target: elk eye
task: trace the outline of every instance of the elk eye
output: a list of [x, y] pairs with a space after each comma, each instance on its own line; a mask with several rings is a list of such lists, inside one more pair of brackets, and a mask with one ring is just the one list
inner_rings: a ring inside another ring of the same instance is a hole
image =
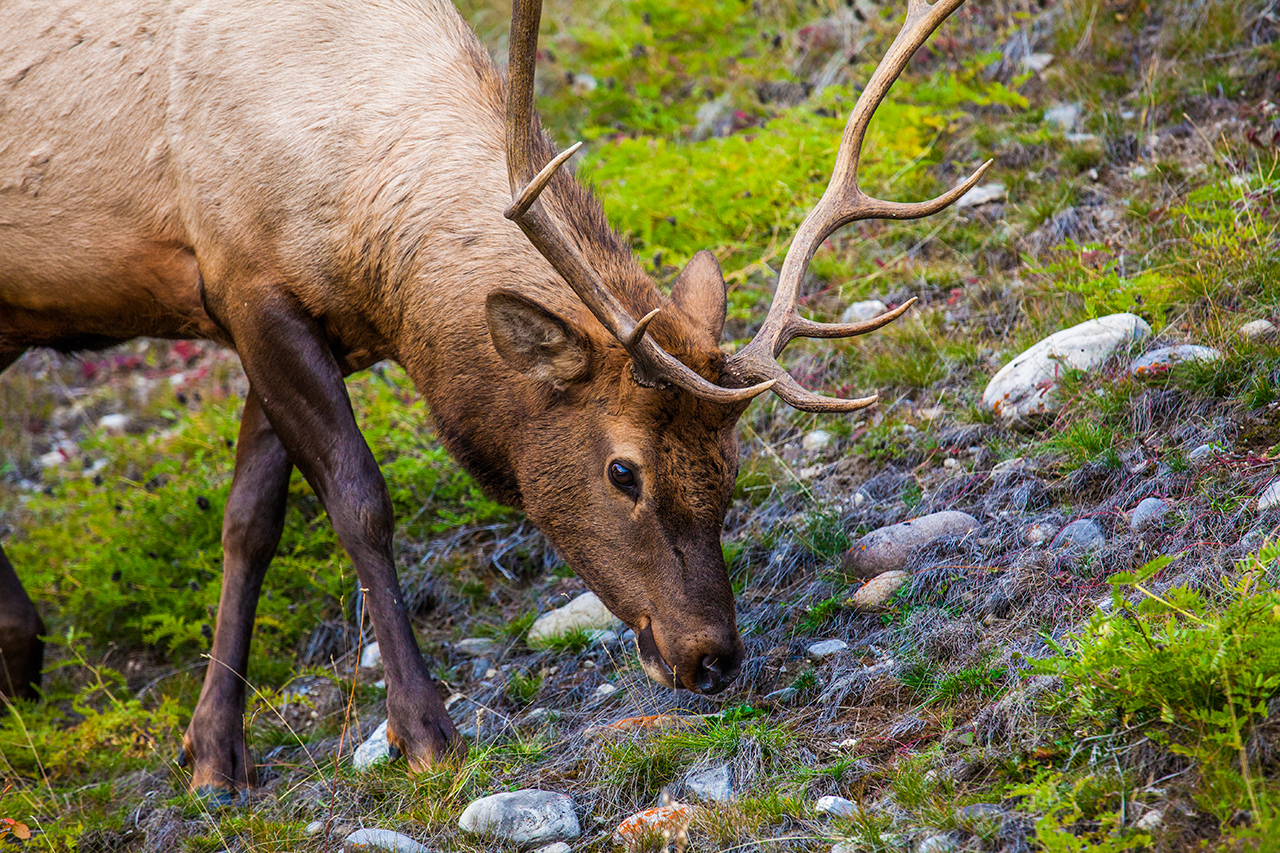
[[608, 476], [613, 485], [623, 491], [633, 495], [637, 492], [637, 478], [632, 468], [622, 462], [614, 461], [608, 465]]

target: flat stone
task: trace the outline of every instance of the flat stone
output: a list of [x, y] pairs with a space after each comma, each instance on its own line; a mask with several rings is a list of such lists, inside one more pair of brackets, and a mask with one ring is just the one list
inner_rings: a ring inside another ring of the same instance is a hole
[[1159, 524], [1170, 508], [1170, 504], [1157, 497], [1147, 497], [1141, 501], [1133, 511], [1130, 520], [1131, 531], [1138, 532], [1148, 527]]
[[356, 748], [352, 756], [352, 764], [358, 770], [366, 770], [379, 763], [393, 759], [393, 751], [387, 736], [388, 721], [384, 720], [366, 740]]
[[1052, 543], [1055, 549], [1085, 552], [1097, 549], [1105, 545], [1106, 537], [1104, 531], [1096, 522], [1090, 519], [1079, 519], [1064, 526]]
[[502, 650], [500, 644], [495, 638], [479, 637], [467, 638], [459, 641], [451, 647], [460, 654], [468, 657], [479, 658], [492, 657]]
[[872, 578], [885, 572], [903, 569], [916, 551], [944, 537], [964, 535], [978, 526], [978, 521], [967, 513], [956, 511], [942, 511], [878, 529], [860, 538], [846, 554], [842, 565], [846, 572], [862, 578]]
[[882, 300], [872, 299], [852, 303], [844, 310], [839, 321], [846, 324], [857, 323], [873, 319], [885, 313], [889, 310], [886, 304]]
[[982, 406], [991, 411], [1007, 426], [1026, 427], [1044, 420], [1060, 411], [1062, 404], [1055, 393], [1059, 379], [1066, 370], [1090, 371], [1101, 366], [1113, 355], [1149, 335], [1152, 331], [1145, 321], [1133, 314], [1123, 313], [1087, 321], [1049, 336], [1018, 355], [993, 376], [983, 393]]
[[324, 829], [324, 822], [317, 820], [309, 823], [303, 830], [304, 834], [308, 836], [312, 836], [320, 834]]
[[387, 853], [431, 853], [430, 849], [407, 836], [389, 830], [365, 828], [356, 831], [347, 836], [344, 842], [344, 852], [349, 853], [364, 853], [368, 851], [387, 851]]
[[954, 209], [964, 209], [1005, 200], [1007, 196], [1007, 190], [1004, 184], [997, 182], [993, 182], [972, 188], [954, 203]]
[[1053, 125], [1064, 132], [1073, 131], [1079, 120], [1081, 113], [1081, 105], [1073, 103], [1064, 104], [1056, 104], [1044, 112], [1043, 121], [1047, 124]]
[[544, 644], [552, 638], [562, 636], [572, 631], [597, 629], [621, 631], [624, 625], [604, 605], [594, 593], [588, 592], [578, 596], [564, 606], [543, 614], [535, 620], [528, 633], [528, 642], [534, 646]]
[[903, 571], [889, 571], [869, 580], [853, 594], [849, 603], [856, 608], [867, 610], [879, 610], [887, 607], [893, 595], [897, 593], [905, 584], [909, 577], [908, 573]]
[[1260, 513], [1274, 508], [1280, 504], [1280, 480], [1275, 480], [1267, 486], [1259, 496], [1257, 504], [1257, 508]]
[[821, 797], [817, 802], [816, 811], [822, 814], [830, 814], [844, 818], [852, 818], [858, 811], [857, 803], [842, 797], [829, 795]]
[[523, 845], [537, 845], [578, 837], [581, 831], [571, 798], [562, 794], [532, 789], [523, 789], [519, 791], [495, 794], [474, 801], [467, 806], [459, 820], [459, 828], [471, 833], [499, 838]]
[[806, 648], [806, 654], [812, 659], [816, 661], [820, 661], [826, 658], [839, 653], [849, 648], [849, 644], [843, 640], [837, 639], [829, 639], [812, 644]]
[[1212, 463], [1215, 459], [1217, 454], [1221, 449], [1215, 445], [1206, 443], [1198, 446], [1188, 453], [1187, 458], [1189, 462], [1198, 467], [1205, 467]]
[[1222, 358], [1221, 352], [1209, 347], [1194, 345], [1177, 345], [1153, 350], [1136, 359], [1130, 366], [1128, 372], [1133, 377], [1148, 378], [1165, 374], [1179, 364], [1191, 362], [1212, 362]]
[[1238, 329], [1238, 334], [1247, 340], [1254, 341], [1264, 341], [1274, 339], [1280, 332], [1274, 323], [1265, 319], [1258, 319], [1244, 324]]
[[362, 651], [360, 659], [360, 667], [366, 669], [375, 669], [381, 665], [382, 658], [379, 645], [376, 641], [366, 645]]
[[706, 803], [711, 802], [727, 802], [736, 799], [734, 772], [729, 764], [724, 764], [716, 766], [695, 770], [686, 775], [683, 781], [684, 788], [695, 801]]

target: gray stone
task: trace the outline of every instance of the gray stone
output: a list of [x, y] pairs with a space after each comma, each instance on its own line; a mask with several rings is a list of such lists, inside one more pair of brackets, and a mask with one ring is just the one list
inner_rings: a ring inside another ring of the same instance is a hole
[[1242, 325], [1238, 331], [1239, 335], [1250, 341], [1264, 341], [1274, 339], [1280, 331], [1272, 321], [1264, 319], [1258, 319]]
[[1096, 522], [1090, 519], [1079, 519], [1064, 526], [1053, 542], [1053, 547], [1058, 550], [1067, 550], [1081, 552], [1088, 552], [1101, 547], [1105, 544], [1106, 538], [1104, 531]]
[[915, 853], [953, 853], [959, 849], [957, 842], [947, 835], [943, 834], [937, 834], [924, 839], [916, 846]]
[[683, 781], [684, 788], [693, 799], [702, 802], [728, 802], [736, 798], [733, 769], [727, 764], [695, 770], [686, 775]]
[[305, 827], [303, 831], [305, 835], [312, 836], [320, 834], [324, 829], [324, 822], [316, 820], [311, 822]]
[[821, 797], [817, 802], [816, 811], [822, 814], [830, 814], [844, 818], [850, 818], [857, 814], [858, 809], [857, 804], [843, 797], [829, 795]]
[[806, 650], [807, 655], [812, 659], [816, 661], [820, 661], [835, 654], [837, 654], [849, 648], [849, 644], [843, 640], [837, 639], [830, 639], [811, 644]]
[[1079, 104], [1069, 103], [1067, 104], [1056, 104], [1044, 112], [1043, 119], [1045, 123], [1053, 125], [1064, 132], [1073, 131], [1078, 123], [1082, 109]]
[[495, 638], [479, 637], [467, 638], [453, 644], [453, 649], [464, 656], [476, 658], [492, 657], [501, 651], [500, 643]]
[[115, 434], [123, 434], [128, 424], [128, 416], [123, 414], [116, 413], [106, 415], [100, 418], [98, 422], [98, 428], [105, 432]]
[[1263, 492], [1259, 496], [1257, 504], [1257, 508], [1259, 512], [1266, 511], [1280, 505], [1280, 478], [1269, 484]]
[[387, 729], [388, 721], [384, 720], [370, 736], [361, 745], [357, 747], [352, 756], [352, 764], [358, 770], [366, 770], [378, 763], [389, 760], [393, 757], [392, 749], [387, 736]]
[[957, 511], [942, 511], [878, 529], [860, 538], [844, 557], [844, 570], [858, 577], [871, 578], [886, 572], [903, 569], [916, 551], [946, 536], [962, 536], [978, 526], [978, 521], [971, 515]]
[[459, 819], [459, 828], [471, 833], [499, 838], [523, 845], [537, 845], [578, 837], [580, 829], [571, 798], [562, 794], [532, 789], [523, 789], [518, 791], [496, 794], [479, 799], [468, 805]]
[[1177, 345], [1153, 350], [1136, 359], [1130, 366], [1128, 372], [1132, 377], [1147, 378], [1165, 374], [1179, 364], [1196, 361], [1209, 362], [1221, 359], [1222, 355], [1218, 350], [1208, 347], [1193, 345]]
[[1135, 828], [1140, 831], [1145, 832], [1152, 832], [1159, 828], [1163, 822], [1163, 810], [1151, 810], [1142, 815], [1135, 823]]
[[611, 613], [594, 593], [589, 592], [581, 594], [562, 607], [543, 614], [533, 623], [528, 633], [528, 642], [534, 646], [544, 644], [550, 639], [577, 630], [605, 629], [618, 631], [622, 630], [622, 623]]
[[957, 822], [960, 827], [975, 834], [994, 826], [999, 826], [1003, 823], [1006, 813], [1002, 807], [996, 804], [986, 803], [979, 803], [957, 809], [956, 814]]
[[963, 209], [980, 206], [988, 203], [1002, 201], [1007, 197], [1007, 190], [1004, 184], [997, 182], [991, 182], [971, 189], [954, 203], [955, 209]]
[[344, 842], [344, 852], [349, 853], [363, 853], [367, 851], [387, 851], [387, 853], [432, 853], [428, 848], [409, 837], [389, 830], [365, 828], [356, 831], [347, 836]]
[[1221, 448], [1213, 444], [1206, 443], [1198, 446], [1191, 451], [1187, 457], [1188, 461], [1197, 467], [1204, 467], [1212, 464]]
[[902, 571], [889, 571], [872, 578], [862, 585], [850, 598], [849, 604], [855, 608], [863, 610], [879, 610], [888, 607], [890, 600], [906, 583], [909, 578], [908, 572]]
[[1049, 336], [1031, 347], [1006, 364], [989, 382], [983, 394], [982, 405], [1009, 426], [1024, 427], [1043, 420], [1059, 411], [1062, 404], [1055, 393], [1062, 372], [1070, 369], [1089, 371], [1101, 366], [1113, 355], [1149, 335], [1152, 330], [1145, 321], [1133, 314], [1123, 313], [1087, 321]]
[[366, 645], [362, 651], [360, 659], [360, 667], [366, 669], [374, 669], [380, 666], [382, 659], [379, 644], [375, 641]]
[[1158, 525], [1170, 509], [1170, 505], [1165, 501], [1156, 497], [1147, 497], [1141, 501], [1133, 511], [1131, 516], [1130, 527], [1132, 531], [1138, 532], [1150, 526]]
[[850, 324], [867, 321], [886, 313], [889, 309], [883, 301], [875, 299], [852, 302], [844, 311], [840, 319], [842, 323]]

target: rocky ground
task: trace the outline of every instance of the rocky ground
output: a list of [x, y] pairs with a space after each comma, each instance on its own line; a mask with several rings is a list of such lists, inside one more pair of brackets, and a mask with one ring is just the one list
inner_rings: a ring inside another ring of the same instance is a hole
[[[627, 635], [523, 519], [486, 503], [435, 448], [405, 378], [387, 365], [353, 382], [353, 398], [405, 522], [396, 547], [421, 643], [473, 754], [465, 765], [412, 777], [386, 752], [381, 661], [363, 626], [353, 580], [312, 496], [301, 482], [256, 639], [250, 733], [262, 784], [230, 810], [190, 798], [173, 755], [197, 691], [218, 577], [217, 514], [229, 480], [236, 411], [246, 388], [234, 355], [205, 344], [145, 342], [72, 359], [33, 351], [0, 379], [0, 536], [45, 612], [52, 636], [46, 703], [16, 706], [4, 721], [1, 808], [14, 848], [97, 851], [436, 850], [691, 850], [944, 851], [1263, 849], [1277, 810], [1280, 662], [1257, 650], [1228, 667], [1233, 640], [1204, 655], [1211, 678], [1180, 700], [1171, 685], [1201, 659], [1177, 656], [1244, 602], [1271, 602], [1280, 514], [1280, 209], [1277, 14], [1274, 4], [1049, 4], [967, 11], [902, 82], [909, 102], [953, 112], [936, 141], [901, 154], [928, 163], [924, 182], [952, 183], [989, 155], [997, 163], [982, 185], [932, 224], [857, 227], [815, 258], [805, 309], [817, 318], [858, 317], [919, 297], [912, 317], [862, 342], [797, 348], [789, 366], [833, 393], [881, 392], [882, 404], [855, 420], [800, 415], [771, 400], [755, 404], [742, 423], [743, 470], [724, 536], [748, 655], [739, 681], [714, 700], [659, 688], [642, 673]], [[731, 37], [662, 55], [667, 6], [652, 3], [643, 25], [595, 21], [627, 50], [570, 26], [577, 8], [551, 15], [545, 110], [593, 140], [585, 171], [621, 200], [610, 212], [661, 276], [682, 244], [626, 211], [627, 194], [608, 169], [640, 139], [724, 158], [798, 116], [825, 119], [827, 93], [867, 70], [851, 59], [882, 44], [898, 15], [869, 5], [761, 6], [746, 48]], [[767, 298], [778, 236], [724, 227], [717, 246], [733, 284], [729, 338], [748, 338]], [[1153, 650], [1139, 670], [1164, 679], [1150, 702], [1123, 660], [1094, 652], [1131, 629]], [[465, 11], [494, 47], [505, 28], [501, 11], [476, 3]], [[732, 57], [719, 88], [699, 78], [698, 50]], [[649, 98], [674, 116], [623, 111]]]

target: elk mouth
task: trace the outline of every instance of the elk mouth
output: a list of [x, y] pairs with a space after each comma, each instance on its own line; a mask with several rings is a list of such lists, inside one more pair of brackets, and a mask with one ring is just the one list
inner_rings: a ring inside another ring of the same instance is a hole
[[635, 631], [636, 645], [639, 658], [647, 675], [656, 682], [672, 689], [677, 688], [673, 669], [661, 654], [653, 634], [652, 622], [646, 618], [644, 626]]

